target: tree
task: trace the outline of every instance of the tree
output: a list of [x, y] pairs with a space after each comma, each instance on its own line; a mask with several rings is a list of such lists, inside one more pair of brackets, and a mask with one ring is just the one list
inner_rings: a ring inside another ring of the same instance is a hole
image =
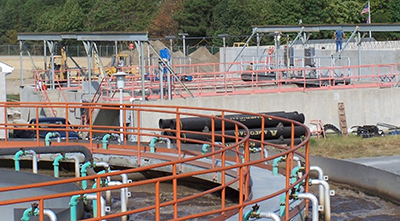
[[88, 23], [91, 31], [143, 31], [147, 30], [148, 26], [158, 9], [156, 1], [142, 1], [138, 0], [134, 1], [130, 0], [99, 0], [95, 5], [88, 18], [89, 22]]
[[388, 5], [388, 9], [390, 16], [390, 22], [396, 23], [400, 22], [400, 0], [389, 0]]
[[183, 10], [175, 15], [174, 18], [179, 24], [179, 30], [182, 32], [186, 32], [190, 34], [190, 36], [211, 36], [214, 32], [212, 18], [213, 7], [223, 0], [184, 0], [183, 5]]
[[157, 14], [154, 19], [153, 19], [149, 25], [149, 34], [154, 37], [163, 37], [169, 35], [175, 35], [178, 31], [178, 22], [172, 18], [174, 17], [174, 16], [183, 10], [183, 0], [167, 0], [163, 2], [162, 2], [160, 6]]

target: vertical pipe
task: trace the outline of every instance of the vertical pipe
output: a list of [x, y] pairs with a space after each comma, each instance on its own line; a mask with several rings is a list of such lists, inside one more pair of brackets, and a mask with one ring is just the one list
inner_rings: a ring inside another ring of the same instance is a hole
[[63, 159], [64, 158], [61, 154], [60, 156], [57, 156], [54, 161], [53, 163], [54, 171], [54, 177], [58, 178], [59, 176], [59, 161]]
[[124, 142], [124, 132], [123, 134], [124, 130], [124, 110], [122, 105], [123, 103], [123, 88], [120, 88], [120, 112], [119, 116], [120, 114], [120, 120], [119, 118], [120, 124], [120, 139], [122, 145]]
[[[121, 213], [126, 212], [127, 210], [127, 199], [126, 201], [127, 192], [126, 188], [121, 188], [120, 190], [121, 206]], [[118, 181], [112, 181], [107, 184], [110, 186], [121, 185], [122, 183]], [[128, 218], [126, 215], [121, 217], [121, 221], [127, 221], [127, 217]], [[110, 192], [109, 190], [108, 192]]]
[[[361, 65], [361, 35], [359, 31], [358, 33], [358, 45], [357, 43], [358, 47], [358, 65]], [[359, 78], [358, 78], [360, 81], [361, 77], [360, 79], [361, 75], [361, 67], [358, 67], [358, 74]]]
[[74, 160], [75, 170], [75, 177], [80, 177], [79, 166], [80, 161], [78, 157], [74, 155], [73, 155], [69, 158], [72, 158]]
[[[88, 200], [93, 200], [93, 216], [96, 217], [97, 217], [97, 195], [95, 194], [89, 194], [86, 196]], [[105, 212], [106, 208], [105, 203], [105, 199], [102, 197], [100, 197], [100, 206], [101, 204], [100, 212], [101, 216], [105, 216], [106, 215]]]
[[44, 42], [44, 70], [47, 70], [47, 51], [46, 40], [42, 41]]
[[164, 84], [163, 80], [164, 74], [164, 70], [163, 65], [165, 64], [160, 61], [159, 64], [159, 76], [160, 92], [160, 100], [164, 100]]
[[[322, 211], [324, 211], [325, 203], [324, 193], [324, 189], [322, 185], [319, 185], [319, 201], [320, 205], [322, 205], [323, 206]], [[324, 174], [322, 168], [321, 168], [317, 166], [310, 166], [310, 170], [313, 170], [317, 172], [318, 174], [318, 178], [319, 180], [323, 180], [324, 178]]]
[[19, 162], [20, 160], [20, 156], [25, 154], [26, 153], [22, 150], [19, 150], [14, 156], [15, 170], [18, 171], [20, 170], [20, 166]]
[[307, 199], [311, 200], [312, 204], [312, 221], [317, 221], [319, 220], [318, 209], [318, 201], [316, 197], [313, 194], [309, 193], [299, 193], [298, 196], [301, 199]]
[[[368, 22], [370, 25], [372, 21], [371, 20], [371, 12], [370, 1], [368, 1]], [[369, 31], [369, 36], [370, 40], [372, 37], [372, 33], [373, 32]]]
[[24, 41], [20, 41], [20, 84], [23, 85], [24, 83], [23, 68], [23, 49]]
[[69, 203], [70, 209], [70, 221], [77, 221], [77, 210], [76, 208], [78, 200], [81, 196], [82, 195], [75, 195], [73, 196], [72, 196]]
[[257, 47], [257, 64], [260, 59], [259, 56], [259, 52], [260, 40], [260, 36], [258, 32], [256, 33]]
[[227, 93], [227, 86], [226, 77], [227, 73], [226, 64], [226, 49], [225, 36], [223, 37], [223, 41], [224, 55], [223, 53], [224, 57], [224, 81], [225, 89], [225, 93]]
[[29, 153], [32, 154], [32, 163], [33, 173], [37, 174], [38, 172], [38, 165], [37, 167], [38, 158], [36, 152], [33, 150], [26, 150], [25, 153]]
[[54, 57], [54, 42], [52, 41], [48, 43], [50, 44], [49, 50], [50, 48], [51, 63], [51, 74], [50, 79], [51, 87], [54, 91], [55, 87], [55, 83], [54, 78], [55, 74]]
[[325, 217], [325, 221], [331, 221], [331, 217], [330, 194], [330, 189], [329, 185], [326, 181], [322, 180], [317, 180], [313, 179], [311, 182], [313, 183], [311, 184], [316, 184], [324, 186], [325, 204], [324, 209]]
[[138, 42], [138, 45], [141, 47], [138, 49], [139, 55], [140, 60], [141, 58], [141, 75], [142, 83], [141, 81], [142, 97], [142, 101], [145, 101], [146, 98], [145, 93], [145, 81], [144, 83], [145, 75], [144, 56], [143, 58], [144, 51], [143, 46], [143, 42]]
[[[167, 70], [167, 86], [168, 100], [171, 100], [172, 99], [171, 94], [171, 74], [169, 70]], [[168, 62], [167, 65], [169, 65]]]
[[156, 221], [160, 221], [160, 181], [157, 181], [155, 185], [155, 215]]

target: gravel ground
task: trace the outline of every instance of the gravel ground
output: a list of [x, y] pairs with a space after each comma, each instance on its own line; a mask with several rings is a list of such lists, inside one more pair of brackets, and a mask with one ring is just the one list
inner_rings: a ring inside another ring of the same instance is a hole
[[[6, 88], [7, 94], [20, 94], [21, 79], [21, 75], [20, 71], [21, 69], [20, 60], [20, 56], [0, 56], [0, 61], [14, 68], [14, 72], [6, 77]], [[32, 56], [33, 64], [29, 56], [24, 55], [23, 60], [23, 66], [24, 76], [23, 85], [32, 85], [34, 81], [33, 78], [32, 72], [35, 66], [37, 70], [44, 69], [44, 60], [43, 56]], [[82, 67], [87, 67], [87, 57], [77, 57], [73, 59]], [[102, 58], [103, 65], [110, 62], [111, 58]], [[67, 62], [69, 64], [74, 64], [69, 58]]]

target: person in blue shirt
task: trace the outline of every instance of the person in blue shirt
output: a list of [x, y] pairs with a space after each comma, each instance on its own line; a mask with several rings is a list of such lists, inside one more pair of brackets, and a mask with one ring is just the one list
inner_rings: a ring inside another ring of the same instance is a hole
[[341, 52], [342, 48], [342, 40], [345, 36], [345, 34], [342, 29], [338, 29], [340, 30], [336, 30], [334, 34], [335, 39], [336, 43], [336, 52], [339, 52], [339, 49]]

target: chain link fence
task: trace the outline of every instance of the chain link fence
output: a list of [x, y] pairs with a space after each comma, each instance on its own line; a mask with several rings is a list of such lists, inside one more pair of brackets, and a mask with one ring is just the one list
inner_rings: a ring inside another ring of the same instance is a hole
[[[0, 45], [0, 56], [20, 56], [20, 45]], [[97, 45], [98, 52], [101, 57], [113, 57], [115, 50], [115, 45]], [[82, 57], [87, 56], [85, 49], [83, 45], [77, 46], [67, 46], [67, 51], [71, 56], [76, 57]], [[32, 56], [44, 56], [44, 45], [26, 45], [29, 52]], [[209, 50], [211, 54], [216, 54], [220, 48], [218, 47], [206, 45], [205, 47]], [[193, 46], [187, 45], [186, 48], [187, 53], [189, 54], [197, 50], [200, 46]], [[118, 45], [118, 51], [130, 50], [129, 46], [123, 45]], [[174, 52], [179, 50], [183, 52], [182, 47], [177, 45], [172, 48]], [[55, 52], [60, 52], [60, 46], [55, 44]], [[26, 51], [24, 51], [24, 55], [26, 55]], [[48, 57], [50, 52], [47, 52]]]

